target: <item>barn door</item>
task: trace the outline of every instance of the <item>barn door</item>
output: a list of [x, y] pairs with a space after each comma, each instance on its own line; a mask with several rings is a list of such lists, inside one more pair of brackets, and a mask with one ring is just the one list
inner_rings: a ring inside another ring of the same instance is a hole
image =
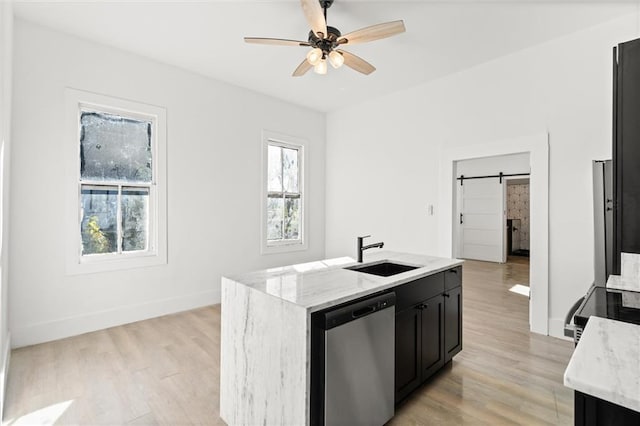
[[465, 259], [471, 259], [503, 263], [505, 261], [503, 246], [505, 220], [504, 215], [504, 200], [502, 184], [498, 178], [487, 178], [483, 179], [465, 179], [458, 182], [460, 204], [459, 221], [461, 257]]

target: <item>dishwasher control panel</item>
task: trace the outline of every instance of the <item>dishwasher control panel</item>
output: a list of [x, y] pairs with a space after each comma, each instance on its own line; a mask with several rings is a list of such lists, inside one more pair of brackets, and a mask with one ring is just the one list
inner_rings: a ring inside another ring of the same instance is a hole
[[395, 305], [395, 293], [391, 292], [365, 299], [357, 302], [349, 303], [331, 310], [324, 314], [323, 328], [326, 330], [336, 327], [348, 322], [371, 314]]

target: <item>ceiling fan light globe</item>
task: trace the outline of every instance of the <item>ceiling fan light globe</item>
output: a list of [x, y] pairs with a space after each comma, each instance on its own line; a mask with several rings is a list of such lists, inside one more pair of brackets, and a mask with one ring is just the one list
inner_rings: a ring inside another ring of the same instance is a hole
[[308, 52], [306, 57], [308, 61], [311, 65], [316, 66], [320, 61], [321, 63], [322, 59], [323, 54], [322, 50], [318, 48], [314, 48]]
[[328, 56], [329, 57], [329, 61], [333, 67], [337, 69], [337, 68], [341, 67], [344, 63], [344, 59], [343, 55], [339, 52], [335, 51], [331, 51]]
[[317, 63], [314, 67], [314, 72], [321, 75], [325, 75], [327, 72], [327, 64], [326, 60], [321, 60], [321, 61]]

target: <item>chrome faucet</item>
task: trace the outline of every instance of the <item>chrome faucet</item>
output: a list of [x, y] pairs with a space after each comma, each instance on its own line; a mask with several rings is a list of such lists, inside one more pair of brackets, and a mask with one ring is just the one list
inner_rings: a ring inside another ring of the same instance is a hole
[[363, 251], [372, 248], [383, 248], [384, 244], [384, 242], [379, 242], [363, 246], [363, 240], [366, 238], [370, 237], [372, 235], [365, 235], [367, 236], [363, 236], [357, 237], [357, 244], [358, 246], [357, 251], [358, 257], [357, 261], [360, 263], [364, 262], [363, 261]]

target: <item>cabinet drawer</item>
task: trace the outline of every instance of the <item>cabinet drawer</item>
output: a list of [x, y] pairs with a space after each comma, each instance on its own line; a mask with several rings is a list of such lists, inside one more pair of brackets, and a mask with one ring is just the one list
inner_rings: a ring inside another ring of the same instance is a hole
[[427, 299], [437, 295], [444, 291], [444, 284], [445, 278], [444, 273], [438, 273], [433, 275], [421, 278], [397, 287], [394, 290], [396, 294], [396, 313], [417, 304]]
[[457, 267], [444, 271], [444, 286], [446, 290], [449, 290], [462, 285], [462, 267], [457, 265]]

